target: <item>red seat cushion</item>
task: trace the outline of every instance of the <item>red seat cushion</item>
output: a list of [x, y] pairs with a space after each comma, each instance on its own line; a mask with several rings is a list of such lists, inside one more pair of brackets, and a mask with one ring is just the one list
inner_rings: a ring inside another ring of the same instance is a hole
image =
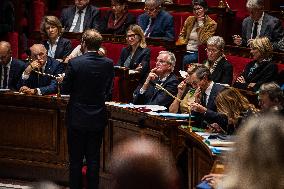
[[128, 12], [135, 16], [136, 18], [140, 15], [144, 13], [144, 10], [142, 9], [130, 9]]
[[8, 40], [11, 45], [12, 53], [12, 57], [17, 58], [18, 58], [18, 52], [19, 40], [19, 36], [17, 32], [9, 32], [8, 35]]
[[100, 7], [99, 9], [100, 11], [100, 15], [102, 19], [110, 9], [111, 11], [111, 8], [109, 7]]
[[193, 15], [193, 13], [189, 12], [171, 12], [172, 17], [173, 15], [174, 21], [174, 27], [175, 33], [175, 37], [177, 40], [180, 33], [180, 31], [181, 31], [185, 21], [188, 17], [189, 16]]

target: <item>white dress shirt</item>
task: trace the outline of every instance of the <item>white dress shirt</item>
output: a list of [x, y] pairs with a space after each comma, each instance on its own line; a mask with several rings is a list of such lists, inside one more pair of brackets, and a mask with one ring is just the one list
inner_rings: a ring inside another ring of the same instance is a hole
[[[76, 25], [77, 21], [79, 17], [79, 12], [78, 14], [79, 9], [76, 8], [76, 12], [71, 26], [69, 32], [73, 32], [74, 29]], [[83, 9], [81, 15], [81, 21], [80, 28], [79, 32], [83, 32], [83, 25], [86, 12], [87, 7]]]

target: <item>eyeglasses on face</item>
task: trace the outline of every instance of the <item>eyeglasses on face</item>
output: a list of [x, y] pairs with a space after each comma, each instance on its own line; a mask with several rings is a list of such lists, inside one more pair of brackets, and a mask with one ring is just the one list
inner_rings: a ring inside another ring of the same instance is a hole
[[133, 38], [134, 38], [138, 35], [136, 34], [128, 34], [130, 35], [126, 35], [126, 39]]
[[208, 52], [213, 53], [215, 53], [219, 52], [219, 49], [213, 49], [209, 48], [211, 49], [208, 48], [204, 49]]

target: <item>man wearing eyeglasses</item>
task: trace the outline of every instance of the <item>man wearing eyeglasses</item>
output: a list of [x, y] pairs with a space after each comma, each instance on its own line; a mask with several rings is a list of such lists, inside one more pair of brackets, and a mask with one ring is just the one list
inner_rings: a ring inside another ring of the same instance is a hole
[[160, 51], [156, 63], [156, 67], [152, 69], [143, 85], [138, 86], [133, 95], [133, 104], [140, 104], [157, 105], [164, 106], [168, 108], [174, 99], [163, 90], [155, 88], [157, 83], [173, 95], [176, 96], [177, 92], [178, 81], [176, 77], [173, 72], [176, 60], [174, 54], [168, 51]]
[[145, 13], [139, 16], [137, 21], [139, 26], [143, 29], [146, 38], [147, 37], [155, 37], [162, 38], [166, 40], [174, 40], [174, 20], [172, 16], [167, 12], [164, 10], [162, 10], [162, 0], [146, 0], [145, 3]]
[[31, 54], [31, 62], [26, 68], [22, 75], [21, 86], [22, 86], [19, 91], [26, 94], [33, 95], [44, 95], [53, 94], [57, 92], [57, 83], [56, 79], [52, 77], [62, 73], [64, 69], [63, 64], [56, 60], [47, 56], [47, 51], [44, 46], [45, 45], [39, 44], [35, 44], [30, 48]]

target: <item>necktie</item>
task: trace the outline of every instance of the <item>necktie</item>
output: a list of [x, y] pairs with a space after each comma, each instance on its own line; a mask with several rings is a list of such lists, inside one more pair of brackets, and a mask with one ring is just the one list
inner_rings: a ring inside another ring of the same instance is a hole
[[252, 39], [255, 39], [257, 36], [258, 22], [254, 22], [253, 32]]
[[152, 19], [153, 18], [149, 18], [149, 23], [146, 29], [145, 30], [145, 37], [149, 37], [152, 29], [153, 24], [151, 23], [153, 22]]
[[202, 92], [201, 103], [202, 105], [206, 106], [207, 105], [206, 100], [207, 96], [205, 92], [203, 94]]
[[79, 10], [78, 13], [78, 18], [75, 26], [73, 30], [73, 32], [79, 32], [80, 31], [81, 19], [82, 14], [82, 10]]
[[3, 87], [5, 89], [9, 86], [7, 85], [8, 83], [7, 84], [8, 79], [8, 75], [7, 70], [8, 72], [8, 67], [6, 66], [4, 66], [4, 74]]

